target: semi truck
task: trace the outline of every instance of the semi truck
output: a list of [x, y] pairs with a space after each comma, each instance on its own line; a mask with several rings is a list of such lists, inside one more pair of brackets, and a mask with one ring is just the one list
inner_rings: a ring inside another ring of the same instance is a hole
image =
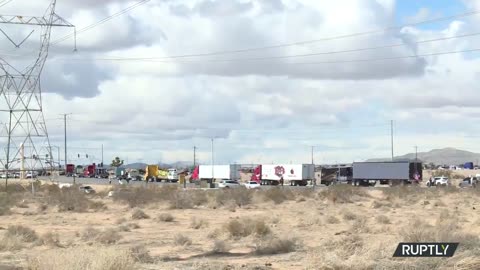
[[321, 173], [320, 184], [326, 185], [327, 186], [338, 183], [346, 183], [351, 184], [353, 179], [353, 168], [351, 164], [349, 165], [329, 165], [331, 166], [322, 165], [321, 169]]
[[240, 180], [240, 172], [241, 166], [238, 164], [233, 164], [229, 165], [202, 165], [196, 166], [192, 174], [192, 180], [209, 180], [213, 179], [230, 180]]
[[311, 183], [315, 179], [314, 168], [314, 164], [263, 164], [255, 168], [251, 180], [258, 182], [262, 185], [281, 185], [302, 186], [306, 186], [310, 180]]
[[391, 162], [353, 162], [353, 181], [355, 185], [373, 185], [377, 183], [394, 185], [397, 184], [407, 184], [422, 181], [423, 168], [421, 162], [399, 161], [395, 161]]
[[68, 176], [72, 176], [75, 172], [75, 165], [73, 164], [67, 164], [66, 167], [65, 175]]

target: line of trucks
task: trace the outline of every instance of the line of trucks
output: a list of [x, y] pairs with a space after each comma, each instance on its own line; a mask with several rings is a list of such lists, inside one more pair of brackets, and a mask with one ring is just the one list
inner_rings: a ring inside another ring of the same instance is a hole
[[[375, 185], [377, 183], [391, 185], [417, 183], [422, 181], [423, 167], [421, 162], [399, 161], [393, 162], [355, 162], [351, 164], [339, 166], [333, 165], [295, 164], [261, 164], [254, 168], [250, 181], [254, 181], [262, 185], [280, 185], [303, 186], [318, 184], [329, 185], [339, 183], [344, 183], [363, 186]], [[190, 179], [195, 180], [203, 180], [210, 181], [214, 179], [227, 180], [240, 180], [241, 165], [235, 164], [233, 165], [200, 165], [195, 168]]]

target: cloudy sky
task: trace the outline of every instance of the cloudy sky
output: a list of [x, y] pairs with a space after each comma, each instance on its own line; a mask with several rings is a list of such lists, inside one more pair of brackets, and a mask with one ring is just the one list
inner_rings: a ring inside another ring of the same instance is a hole
[[[193, 147], [197, 146], [197, 162], [210, 163], [211, 138], [215, 138], [215, 163], [310, 162], [311, 146], [315, 146], [315, 163], [347, 162], [390, 156], [390, 120], [394, 120], [395, 131], [394, 150], [397, 155], [412, 152], [417, 144], [420, 152], [448, 146], [480, 152], [477, 122], [480, 118], [478, 91], [480, 54], [471, 50], [480, 49], [480, 15], [453, 16], [480, 9], [480, 0], [424, 0], [412, 1], [378, 0], [347, 0], [327, 1], [305, 0], [152, 0], [126, 13], [86, 31], [81, 29], [137, 3], [124, 0], [57, 0], [57, 13], [78, 27], [77, 52], [73, 52], [73, 38], [61, 39], [72, 33], [72, 29], [54, 29], [52, 36], [53, 43], [42, 77], [43, 102], [51, 144], [63, 147], [63, 122], [58, 114], [68, 113], [69, 162], [99, 161], [101, 144], [105, 150], [105, 161], [117, 155], [131, 162], [165, 162], [193, 160]], [[2, 58], [20, 65], [33, 58], [38, 40], [38, 31], [18, 50], [2, 36], [0, 53]], [[42, 15], [50, 0], [14, 0], [0, 7], [1, 14]], [[21, 40], [31, 29], [1, 27]], [[429, 20], [451, 16], [448, 20], [417, 24]], [[77, 154], [89, 154], [89, 159], [77, 160]]]

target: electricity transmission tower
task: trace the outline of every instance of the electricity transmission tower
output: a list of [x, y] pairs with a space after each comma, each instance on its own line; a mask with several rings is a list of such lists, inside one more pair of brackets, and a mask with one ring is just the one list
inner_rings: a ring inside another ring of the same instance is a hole
[[[9, 173], [18, 172], [23, 176], [28, 171], [52, 169], [54, 165], [54, 160], [43, 113], [40, 78], [48, 53], [52, 27], [75, 27], [55, 13], [56, 0], [52, 0], [50, 4], [42, 17], [0, 15], [0, 25], [16, 25], [22, 29], [23, 33], [28, 33], [20, 42], [15, 41], [16, 37], [8, 34], [0, 27], [0, 32], [13, 44], [15, 48], [19, 48], [34, 32], [39, 30], [40, 41], [38, 54], [27, 62], [24, 58], [20, 60], [16, 59], [9, 62], [0, 57], [0, 122], [2, 122], [0, 133], [0, 170], [6, 172], [8, 182]], [[19, 68], [19, 63], [23, 63], [25, 67]], [[25, 32], [25, 30], [33, 30], [30, 32]]]

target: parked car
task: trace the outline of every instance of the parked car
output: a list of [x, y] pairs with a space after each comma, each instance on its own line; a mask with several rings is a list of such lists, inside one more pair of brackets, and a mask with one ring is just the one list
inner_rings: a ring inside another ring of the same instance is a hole
[[478, 181], [477, 177], [469, 177], [464, 179], [463, 179], [461, 183], [459, 185], [460, 188], [466, 188], [470, 187], [475, 188], [478, 182]]
[[94, 194], [95, 192], [95, 190], [90, 186], [81, 186], [80, 189], [80, 191], [82, 191], [88, 194]]
[[254, 181], [250, 181], [244, 184], [244, 186], [248, 189], [256, 189], [260, 188], [261, 185], [258, 182]]
[[236, 188], [241, 186], [239, 182], [234, 180], [223, 180], [219, 182], [218, 187], [221, 188]]
[[[448, 177], [442, 176], [440, 177], [434, 177], [433, 181], [433, 185], [436, 186], [446, 186], [450, 185], [450, 183]], [[427, 185], [430, 185], [429, 181], [428, 183], [427, 181]]]
[[30, 172], [27, 172], [26, 177], [28, 179], [37, 178], [38, 174], [38, 173], [32, 171], [28, 171]]

